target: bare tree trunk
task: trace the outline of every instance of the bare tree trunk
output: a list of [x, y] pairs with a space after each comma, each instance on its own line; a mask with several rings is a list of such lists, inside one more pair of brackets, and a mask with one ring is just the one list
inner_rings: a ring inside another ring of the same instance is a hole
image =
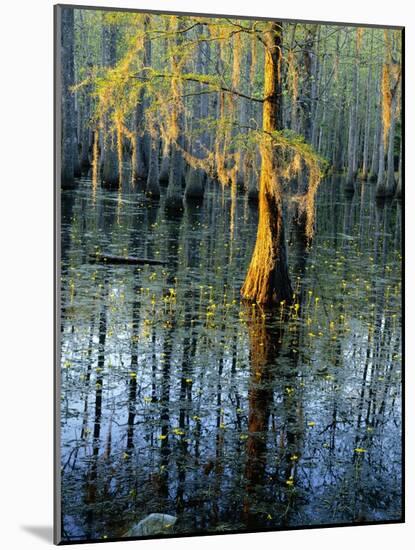
[[178, 144], [172, 143], [171, 148], [172, 150], [170, 163], [169, 182], [166, 195], [166, 200], [165, 205], [166, 209], [172, 212], [178, 212], [183, 210], [183, 194], [182, 185], [184, 165], [180, 147], [183, 143], [183, 137], [182, 135], [177, 138]]
[[307, 29], [307, 33], [303, 53], [303, 61], [305, 72], [304, 82], [302, 92], [301, 104], [302, 118], [303, 134], [306, 141], [311, 144], [313, 131], [313, 123], [312, 116], [314, 111], [313, 104], [315, 100], [316, 86], [316, 56], [314, 51], [317, 29], [317, 25], [312, 25]]
[[353, 79], [352, 90], [349, 114], [349, 127], [348, 150], [348, 168], [344, 187], [345, 191], [354, 191], [356, 175], [356, 161], [358, 136], [357, 132], [358, 118], [358, 35], [356, 30], [356, 40], [355, 53], [356, 59], [354, 60]]
[[321, 26], [317, 26], [316, 46], [314, 46], [314, 61], [313, 66], [312, 89], [311, 116], [312, 132], [311, 143], [314, 149], [317, 149], [317, 139], [320, 127], [319, 120], [319, 113], [321, 109], [321, 103], [320, 92], [323, 88], [322, 83], [322, 78], [324, 73], [325, 57], [323, 55], [323, 63], [320, 63], [320, 56], [317, 49], [321, 36]]
[[381, 136], [382, 150], [381, 148], [382, 156], [382, 161], [378, 176], [376, 191], [376, 198], [391, 197], [394, 195], [395, 189], [394, 157], [394, 146], [396, 122], [397, 95], [396, 86], [392, 97], [391, 112], [391, 123], [388, 134], [387, 166], [387, 170], [385, 171], [383, 144], [383, 140]]
[[160, 197], [159, 174], [159, 164], [158, 166], [159, 158], [159, 138], [153, 136], [151, 139], [150, 160], [147, 180], [146, 191], [147, 195], [154, 199], [158, 199]]
[[403, 178], [402, 169], [402, 138], [400, 144], [399, 165], [399, 169], [397, 186], [396, 191], [396, 196], [399, 200], [402, 196], [402, 176]]
[[[203, 102], [206, 101], [206, 96], [202, 94], [202, 84], [196, 84], [196, 91], [197, 95], [194, 95], [192, 109], [193, 113], [192, 122], [192, 133], [194, 133], [190, 147], [192, 154], [197, 158], [203, 158], [203, 141], [201, 132], [202, 130], [204, 109]], [[205, 177], [203, 170], [189, 167], [186, 178], [185, 199], [199, 202], [203, 201]], [[204, 44], [201, 42], [199, 37], [196, 65], [195, 69], [197, 74], [203, 74], [205, 65], [202, 58]], [[199, 29], [199, 35], [204, 34], [202, 25]]]
[[381, 87], [380, 82], [381, 78], [379, 75], [379, 79], [377, 83], [377, 102], [375, 111], [376, 121], [375, 132], [374, 130], [373, 147], [371, 165], [369, 176], [369, 181], [377, 181], [378, 174], [379, 168], [379, 147], [380, 143], [382, 130], [381, 97]]
[[[385, 169], [385, 158], [384, 144], [383, 133], [382, 128], [383, 130], [383, 124], [381, 120], [380, 129], [379, 144], [378, 163], [377, 180], [376, 191], [376, 195], [378, 196], [382, 195], [382, 189], [384, 185]], [[380, 193], [380, 195], [377, 194]]]
[[164, 141], [162, 151], [162, 157], [160, 169], [159, 180], [162, 185], [168, 183], [169, 177], [170, 154], [171, 146], [168, 141]]
[[372, 28], [371, 35], [371, 43], [370, 52], [368, 73], [366, 87], [366, 112], [364, 134], [363, 157], [362, 173], [361, 178], [364, 181], [368, 179], [368, 174], [369, 168], [368, 164], [369, 158], [369, 145], [370, 129], [370, 125], [372, 102], [372, 95], [371, 90], [372, 78], [373, 46], [373, 40], [374, 32]]
[[[145, 118], [146, 100], [143, 88], [139, 93], [139, 97], [134, 116], [135, 135], [134, 139], [135, 157], [135, 166], [133, 166], [133, 180], [136, 182], [147, 182], [150, 158], [151, 138], [145, 128]], [[151, 66], [151, 59], [152, 55], [151, 46], [151, 41], [148, 36], [148, 32], [150, 25], [150, 18], [147, 14], [144, 19], [144, 36], [143, 59], [143, 66], [147, 67]]]
[[338, 109], [338, 115], [336, 125], [335, 138], [333, 141], [333, 168], [335, 172], [339, 172], [343, 170], [344, 133], [343, 128], [344, 128], [345, 112], [345, 102], [344, 91], [340, 98], [340, 103]]
[[[91, 98], [92, 90], [90, 85], [86, 85], [85, 91], [83, 95], [82, 118], [81, 141], [81, 152], [80, 156], [81, 170], [85, 171], [89, 169], [91, 165], [90, 157], [89, 155], [92, 142], [92, 134], [90, 125], [91, 109]], [[90, 67], [90, 64], [87, 65]]]
[[395, 184], [396, 186], [395, 177], [394, 149], [395, 141], [396, 120], [397, 98], [397, 94], [395, 91], [392, 101], [392, 119], [389, 134], [388, 152], [387, 159], [387, 167], [386, 182], [385, 191], [387, 196], [392, 196], [395, 191]]
[[[172, 124], [176, 133], [175, 140], [171, 145], [171, 154], [169, 180], [166, 196], [165, 207], [168, 212], [175, 213], [179, 213], [183, 211], [183, 192], [182, 185], [183, 181], [184, 163], [181, 150], [184, 145], [184, 112], [176, 98], [172, 105]], [[181, 87], [178, 78], [172, 77], [173, 96], [179, 96]], [[179, 61], [177, 55], [172, 55], [172, 69], [173, 75], [178, 69], [178, 65]], [[183, 37], [181, 32], [178, 32], [176, 40], [177, 47], [182, 43]], [[183, 21], [180, 20], [178, 24], [178, 31], [181, 31], [183, 27]]]
[[[108, 117], [105, 117], [104, 124], [103, 156], [102, 183], [103, 187], [110, 188], [116, 188], [120, 185], [119, 176], [119, 172], [117, 146], [117, 136], [115, 132], [110, 130]], [[117, 34], [116, 27], [112, 25], [104, 25], [102, 31], [102, 45], [103, 67], [113, 67], [116, 62], [116, 46]]]
[[62, 98], [61, 108], [62, 124], [61, 167], [61, 182], [62, 188], [69, 188], [74, 184], [75, 122], [75, 111], [74, 96], [70, 88], [74, 83], [74, 8], [61, 6], [61, 76]]

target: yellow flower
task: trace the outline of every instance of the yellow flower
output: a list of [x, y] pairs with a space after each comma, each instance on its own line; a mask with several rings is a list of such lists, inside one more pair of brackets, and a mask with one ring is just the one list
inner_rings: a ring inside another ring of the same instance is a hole
[[291, 477], [287, 480], [286, 481], [286, 485], [290, 487], [294, 485], [294, 481], [293, 476], [289, 476]]

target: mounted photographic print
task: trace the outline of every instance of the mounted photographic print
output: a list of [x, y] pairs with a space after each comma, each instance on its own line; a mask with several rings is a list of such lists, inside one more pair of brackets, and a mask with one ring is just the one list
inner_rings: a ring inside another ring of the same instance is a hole
[[55, 9], [56, 265], [55, 480], [55, 543], [62, 544], [402, 522], [404, 517], [403, 486], [402, 286], [404, 145], [403, 140], [403, 28], [378, 26], [56, 5]]

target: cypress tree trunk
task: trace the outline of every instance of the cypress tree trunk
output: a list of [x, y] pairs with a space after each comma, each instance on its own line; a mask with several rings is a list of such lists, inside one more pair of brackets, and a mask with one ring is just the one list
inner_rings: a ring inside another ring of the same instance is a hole
[[[320, 57], [314, 44], [313, 61], [312, 85], [311, 90], [311, 126], [312, 132], [311, 143], [314, 149], [317, 150], [317, 138], [320, 127], [319, 114], [321, 102], [320, 101], [319, 93], [322, 88], [322, 76], [324, 72], [325, 56], [323, 56], [323, 63], [320, 62]], [[320, 43], [321, 27], [317, 25], [317, 30], [316, 41], [317, 45]]]
[[159, 180], [161, 184], [168, 184], [169, 176], [170, 154], [170, 148], [171, 150], [170, 144], [167, 140], [163, 142], [162, 157], [160, 169]]
[[303, 61], [305, 72], [301, 103], [303, 133], [305, 141], [311, 144], [313, 131], [313, 103], [316, 91], [316, 62], [314, 48], [317, 27], [313, 25], [308, 29], [303, 52]]
[[369, 176], [369, 181], [373, 182], [377, 181], [379, 166], [379, 145], [382, 138], [381, 134], [382, 130], [381, 111], [381, 87], [380, 82], [381, 78], [380, 76], [377, 85], [377, 93], [376, 114], [376, 124], [373, 141], [373, 149], [372, 153], [371, 166]]
[[376, 196], [382, 196], [382, 189], [384, 185], [385, 169], [385, 158], [383, 133], [382, 128], [383, 130], [383, 124], [381, 120], [380, 128], [378, 160], [378, 168], [377, 179], [376, 192]]
[[354, 184], [356, 176], [356, 160], [358, 140], [357, 126], [358, 122], [357, 118], [358, 114], [358, 64], [357, 60], [358, 56], [358, 35], [356, 31], [356, 41], [355, 52], [356, 58], [354, 63], [352, 92], [349, 115], [349, 126], [348, 149], [348, 168], [344, 187], [345, 191], [354, 191]]
[[[151, 139], [149, 134], [145, 128], [145, 116], [146, 102], [144, 88], [139, 91], [139, 97], [135, 112], [135, 135], [134, 139], [135, 157], [135, 165], [133, 168], [133, 180], [136, 182], [146, 182], [148, 175], [151, 151]], [[150, 18], [147, 14], [144, 19], [144, 34], [143, 67], [150, 67], [152, 54], [151, 47], [151, 42], [148, 36], [148, 32], [150, 25]]]
[[81, 164], [81, 170], [86, 171], [90, 168], [91, 164], [89, 155], [91, 142], [91, 131], [88, 125], [89, 117], [89, 104], [89, 100], [85, 95], [85, 100], [86, 104], [83, 108], [84, 112], [83, 117], [84, 118], [82, 127], [81, 150], [81, 156], [80, 160]]
[[368, 173], [369, 169], [368, 165], [369, 155], [369, 146], [370, 122], [372, 102], [371, 84], [372, 78], [372, 63], [373, 41], [373, 37], [374, 33], [372, 28], [371, 37], [371, 46], [369, 62], [369, 66], [366, 87], [366, 111], [365, 124], [364, 135], [363, 156], [363, 160], [361, 180], [368, 180]]
[[[238, 189], [247, 190], [249, 186], [248, 181], [248, 163], [246, 157], [246, 153], [243, 149], [239, 151], [239, 158], [237, 170], [237, 179], [236, 181]], [[241, 133], [245, 135], [247, 131], [246, 127], [248, 127], [250, 123], [252, 102], [245, 98], [240, 98], [238, 103], [240, 111], [239, 112], [239, 118], [241, 126]], [[248, 96], [252, 96], [252, 85], [250, 78], [252, 63], [252, 52], [250, 48], [248, 48], [245, 65], [245, 71], [244, 80], [246, 83], [246, 92]]]
[[85, 171], [89, 169], [91, 165], [89, 154], [90, 150], [91, 142], [91, 130], [90, 126], [91, 106], [91, 94], [92, 92], [90, 84], [85, 88], [85, 92], [83, 95], [82, 125], [81, 140], [81, 156], [80, 160], [81, 164], [81, 170]]
[[172, 150], [171, 155], [169, 177], [169, 182], [166, 195], [165, 207], [167, 211], [173, 212], [179, 212], [183, 210], [183, 193], [182, 188], [183, 168], [184, 170], [182, 153], [179, 147], [183, 145], [183, 137], [182, 135], [177, 138], [178, 144], [172, 143], [171, 148]]
[[61, 75], [62, 101], [61, 106], [62, 128], [61, 157], [61, 184], [62, 188], [69, 188], [73, 186], [74, 182], [74, 174], [75, 110], [74, 96], [70, 89], [74, 82], [74, 12], [73, 8], [65, 7], [61, 7]]
[[[167, 186], [169, 179], [170, 166], [171, 144], [169, 140], [164, 140], [162, 150], [162, 157], [160, 169], [159, 180], [161, 184]], [[164, 45], [164, 58], [166, 62], [169, 56], [168, 39], [166, 38], [163, 43]]]
[[[79, 146], [81, 133], [81, 107], [79, 103], [79, 92], [73, 92], [74, 100], [74, 106], [75, 104], [74, 117], [75, 122], [74, 124], [75, 128], [74, 135], [73, 147], [74, 151], [73, 153], [74, 163], [74, 177], [78, 178], [82, 175], [80, 159], [80, 150]], [[76, 78], [74, 73], [74, 83]]]
[[[89, 154], [92, 143], [92, 133], [90, 125], [92, 86], [89, 82], [82, 91], [78, 92], [79, 104], [79, 122], [78, 126], [79, 146], [79, 159], [81, 172], [87, 172], [91, 165]], [[91, 74], [92, 64], [90, 60], [91, 56], [89, 29], [85, 25], [84, 12], [80, 9], [78, 17], [79, 35], [82, 36], [82, 44], [80, 50], [80, 58], [78, 68], [78, 73], [84, 66], [85, 70], [84, 78], [91, 78]], [[82, 74], [78, 74], [77, 80], [80, 80]]]
[[392, 100], [392, 116], [391, 125], [389, 133], [388, 153], [387, 158], [387, 171], [385, 185], [385, 192], [386, 196], [393, 196], [395, 189], [394, 149], [395, 138], [396, 122], [396, 118], [397, 96], [396, 91]]
[[[395, 191], [394, 157], [394, 146], [396, 122], [397, 92], [396, 94], [396, 87], [392, 97], [391, 114], [391, 124], [389, 129], [388, 138], [387, 163], [387, 168], [386, 173], [384, 162], [382, 162], [382, 169], [383, 173], [381, 177], [381, 169], [379, 172], [376, 193], [376, 198], [384, 198], [393, 196]], [[383, 139], [381, 138], [382, 146], [383, 144]]]
[[399, 162], [399, 166], [398, 181], [396, 191], [396, 196], [399, 200], [402, 196], [402, 140], [401, 138], [400, 147]]
[[185, 199], [197, 202], [202, 202], [204, 193], [205, 173], [203, 170], [196, 168], [196, 169], [191, 167], [188, 172], [186, 179]]
[[[115, 131], [110, 131], [108, 116], [104, 121], [105, 133], [104, 131], [103, 151], [102, 183], [103, 187], [111, 189], [116, 188], [120, 186], [117, 146], [117, 137]], [[102, 41], [103, 67], [113, 67], [116, 62], [116, 41], [117, 35], [115, 26], [103, 24]]]
[[[314, 137], [314, 131], [315, 123], [314, 118], [316, 111], [317, 77], [317, 61], [315, 51], [315, 45], [317, 30], [317, 25], [312, 25], [308, 27], [303, 50], [303, 61], [305, 72], [301, 102], [303, 134], [304, 138], [307, 143], [312, 144]], [[308, 185], [309, 173], [307, 168], [304, 168], [298, 178], [298, 186], [297, 191], [301, 193], [306, 193]], [[293, 218], [302, 224], [305, 217], [295, 214]]]
[[[170, 164], [169, 181], [166, 195], [165, 206], [166, 211], [173, 213], [180, 213], [183, 209], [183, 197], [182, 184], [184, 168], [183, 157], [181, 151], [184, 145], [184, 114], [177, 98], [181, 95], [181, 84], [179, 78], [172, 76], [172, 88], [174, 100], [172, 106], [172, 124], [175, 135], [175, 140], [171, 145], [171, 157]], [[178, 65], [179, 61], [176, 54], [172, 56], [172, 69], [173, 75], [179, 70]], [[182, 43], [183, 37], [181, 32], [178, 32], [176, 40], [177, 47]], [[182, 30], [184, 22], [179, 19], [178, 31]]]
[[258, 158], [253, 157], [250, 163], [250, 166], [248, 182], [248, 200], [254, 204], [258, 203], [258, 196], [259, 196], [257, 172], [256, 167], [260, 164], [261, 160], [260, 159], [260, 155], [257, 155]]
[[[333, 105], [333, 109], [329, 110], [329, 115], [327, 118], [329, 119], [328, 128], [331, 128], [328, 132], [324, 150], [324, 156], [328, 159], [330, 159], [333, 170], [334, 170], [335, 156], [336, 144], [338, 139], [340, 111], [339, 106], [342, 102], [341, 95], [339, 95], [339, 103]], [[340, 33], [338, 33], [336, 39], [336, 48], [335, 53], [334, 62], [337, 66], [338, 64], [340, 49]], [[336, 88], [338, 84], [338, 75], [334, 77]]]
[[159, 154], [159, 138], [153, 136], [151, 140], [150, 158], [146, 189], [147, 195], [154, 199], [158, 199], [160, 197], [159, 174], [158, 158]]
[[278, 163], [275, 150], [268, 134], [281, 129], [282, 121], [281, 51], [282, 43], [282, 23], [272, 22], [263, 35], [265, 46], [265, 72], [263, 114], [263, 125], [264, 135], [260, 146], [262, 161], [259, 188], [259, 218], [256, 243], [246, 278], [240, 293], [245, 299], [264, 304], [277, 303], [284, 300], [290, 304], [293, 294], [289, 276], [285, 238], [281, 190], [277, 177], [278, 173]]
[[[202, 103], [205, 99], [205, 95], [201, 94], [203, 85], [199, 83], [196, 87], [196, 93], [200, 95], [194, 95], [192, 109], [193, 113], [192, 122], [192, 131], [196, 131], [197, 135], [193, 137], [189, 148], [195, 157], [201, 159], [204, 155], [202, 146], [201, 125], [203, 125], [202, 116], [203, 118], [203, 110]], [[202, 202], [204, 193], [204, 184], [205, 180], [203, 170], [190, 167], [187, 173], [186, 178], [185, 199], [198, 202]], [[202, 56], [202, 47], [203, 43], [199, 41], [198, 48], [198, 52], [195, 69], [197, 74], [204, 74], [204, 66]], [[203, 33], [202, 25], [199, 29], [199, 34]]]
[[341, 172], [344, 167], [343, 163], [344, 141], [344, 132], [345, 110], [345, 97], [344, 92], [341, 96], [338, 111], [338, 115], [336, 127], [335, 140], [333, 143], [333, 170], [336, 172]]
[[145, 151], [146, 147], [144, 133], [144, 91], [141, 91], [138, 103], [135, 110], [135, 122], [134, 120], [135, 130], [134, 144], [135, 152], [135, 165], [133, 168], [133, 178], [135, 182], [145, 181], [148, 173]]
[[248, 181], [248, 200], [252, 203], [257, 203], [259, 194], [258, 189], [257, 181], [256, 180], [255, 171], [252, 169], [249, 174]]

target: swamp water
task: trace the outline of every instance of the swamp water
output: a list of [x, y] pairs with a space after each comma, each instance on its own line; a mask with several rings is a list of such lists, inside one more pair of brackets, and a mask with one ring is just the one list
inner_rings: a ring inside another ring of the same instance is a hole
[[[132, 526], [153, 512], [172, 515], [178, 519], [169, 532], [179, 534], [275, 529], [303, 526], [400, 520], [401, 512], [401, 204], [396, 202], [375, 204], [373, 184], [362, 184], [351, 198], [343, 194], [338, 180], [323, 181], [318, 194], [315, 237], [312, 247], [306, 251], [289, 223], [287, 233], [290, 270], [297, 300], [291, 309], [282, 304], [271, 313], [240, 302], [239, 292], [250, 260], [256, 234], [257, 210], [238, 197], [234, 218], [230, 214], [230, 196], [217, 185], [208, 186], [203, 205], [187, 207], [181, 219], [167, 219], [163, 208], [136, 192], [122, 194], [98, 189], [94, 196], [89, 179], [81, 179], [76, 190], [62, 193], [61, 374], [61, 472], [63, 541], [122, 537]], [[90, 262], [89, 255], [100, 252], [165, 260], [166, 266], [110, 266]]]

